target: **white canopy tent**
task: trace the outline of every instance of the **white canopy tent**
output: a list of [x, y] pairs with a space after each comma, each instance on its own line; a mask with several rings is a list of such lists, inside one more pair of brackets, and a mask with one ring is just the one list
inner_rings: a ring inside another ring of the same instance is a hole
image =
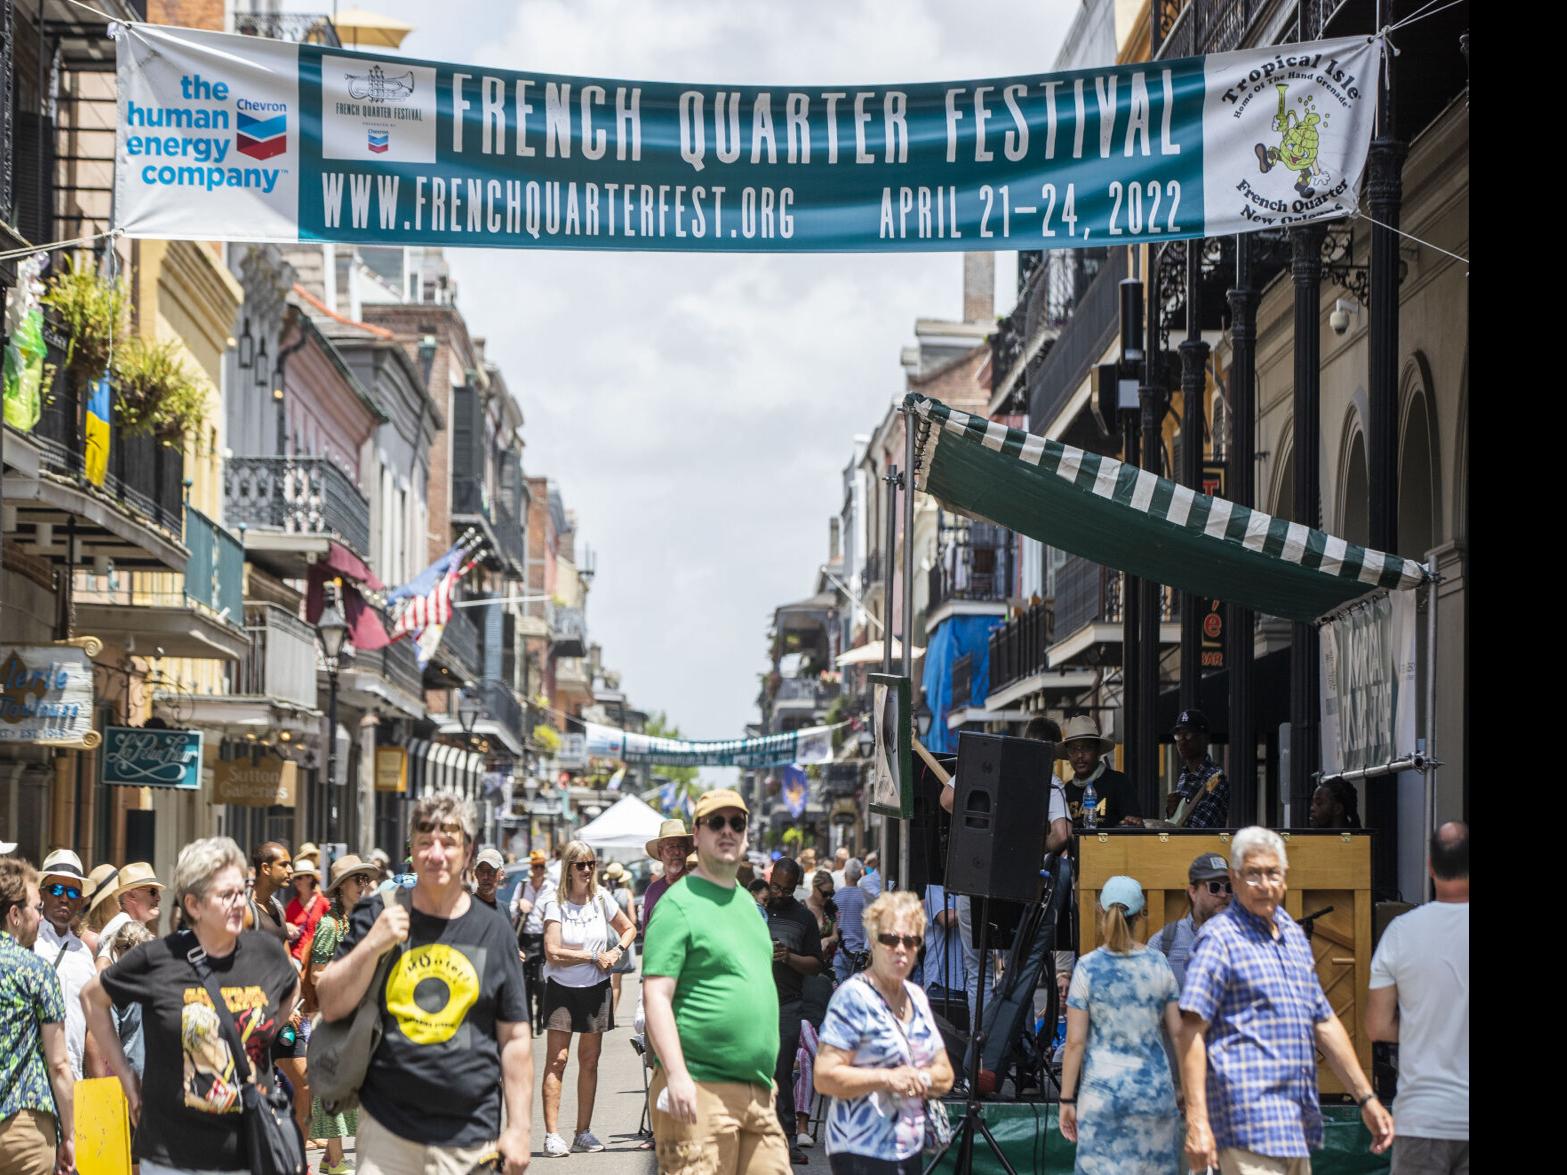
[[646, 842], [658, 835], [663, 818], [657, 811], [636, 796], [626, 795], [589, 823], [579, 828], [576, 837], [602, 853], [643, 855]]

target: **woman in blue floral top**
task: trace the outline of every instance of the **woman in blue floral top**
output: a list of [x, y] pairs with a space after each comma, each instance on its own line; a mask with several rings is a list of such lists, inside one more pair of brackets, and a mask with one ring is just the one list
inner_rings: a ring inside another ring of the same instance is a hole
[[1104, 946], [1085, 955], [1074, 969], [1068, 996], [1068, 1034], [1063, 1062], [1060, 1128], [1063, 1136], [1077, 1144], [1075, 1171], [1084, 1175], [1174, 1175], [1179, 1170], [1177, 1139], [1178, 1109], [1171, 1057], [1162, 1033], [1173, 1039], [1179, 1026], [1178, 989], [1166, 958], [1135, 941], [1132, 928], [1145, 911], [1142, 887], [1129, 876], [1108, 879], [1099, 896]]
[[833, 1175], [919, 1175], [926, 1132], [926, 1099], [939, 1097], [952, 1087], [953, 1071], [924, 992], [907, 978], [923, 941], [925, 914], [917, 893], [896, 890], [879, 897], [864, 912], [866, 939], [872, 953], [869, 969], [843, 982], [834, 993], [821, 1028], [814, 1079], [816, 1091], [834, 1098], [827, 1117], [827, 1151]]

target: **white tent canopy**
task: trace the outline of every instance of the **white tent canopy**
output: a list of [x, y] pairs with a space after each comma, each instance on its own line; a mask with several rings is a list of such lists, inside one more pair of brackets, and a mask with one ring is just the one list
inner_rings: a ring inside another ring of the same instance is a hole
[[575, 837], [603, 853], [643, 855], [646, 842], [658, 835], [663, 818], [656, 810], [635, 796], [626, 795], [589, 823], [579, 829]]

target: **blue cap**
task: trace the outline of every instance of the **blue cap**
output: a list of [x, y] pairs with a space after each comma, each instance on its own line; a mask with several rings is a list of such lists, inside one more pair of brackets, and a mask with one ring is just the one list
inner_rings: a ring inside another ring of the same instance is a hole
[[1107, 880], [1101, 890], [1099, 896], [1100, 909], [1108, 910], [1111, 905], [1119, 904], [1125, 907], [1128, 916], [1135, 916], [1143, 910], [1145, 903], [1142, 888], [1136, 880], [1128, 876], [1118, 875]]

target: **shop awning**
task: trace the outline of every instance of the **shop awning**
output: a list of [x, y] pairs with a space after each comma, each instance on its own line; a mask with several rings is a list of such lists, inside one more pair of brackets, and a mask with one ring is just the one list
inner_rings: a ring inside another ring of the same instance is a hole
[[1310, 621], [1373, 589], [1411, 589], [1429, 578], [1422, 563], [1355, 545], [1321, 531], [1202, 494], [1115, 459], [1088, 452], [950, 408], [936, 400], [910, 393], [903, 403], [918, 419], [917, 486], [957, 512], [998, 523], [1049, 545], [1140, 577], [1292, 620]]
[[[855, 665], [872, 665], [879, 666], [883, 658], [883, 641], [875, 640], [849, 650], [839, 655], [835, 660], [835, 664], [840, 667]], [[895, 669], [901, 666], [902, 646], [900, 639], [892, 638], [892, 656]], [[917, 660], [924, 656], [925, 649], [915, 645], [912, 650], [912, 659]]]

